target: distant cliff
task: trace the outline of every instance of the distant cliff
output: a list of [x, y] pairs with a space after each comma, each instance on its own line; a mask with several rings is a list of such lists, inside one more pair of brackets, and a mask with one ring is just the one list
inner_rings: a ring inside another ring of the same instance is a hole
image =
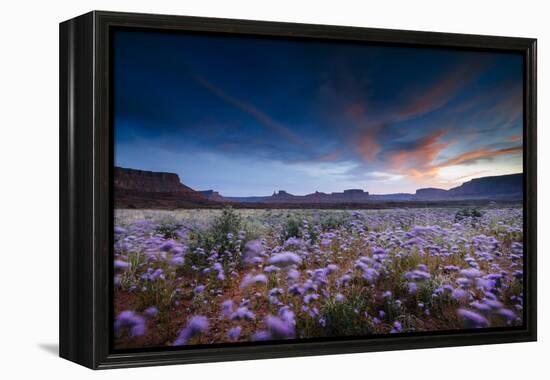
[[204, 207], [213, 207], [221, 205], [215, 201], [185, 185], [181, 183], [178, 175], [173, 173], [157, 172], [139, 170], [115, 167], [114, 174], [114, 193], [115, 207], [122, 208], [164, 208], [168, 209], [179, 208]]
[[460, 199], [487, 199], [491, 198], [498, 199], [521, 199], [523, 191], [523, 174], [516, 174], [476, 178], [466, 182], [459, 186], [448, 190], [433, 188], [418, 189], [415, 194], [415, 198], [423, 200]]
[[370, 200], [368, 192], [360, 189], [349, 189], [342, 192], [325, 193], [316, 191], [317, 192], [305, 195], [294, 195], [289, 193], [284, 190], [279, 190], [278, 192], [274, 192], [272, 196], [260, 197], [238, 197], [224, 198], [234, 201], [246, 203], [256, 202], [269, 203], [350, 203], [357, 203], [366, 202]]
[[200, 195], [201, 194], [208, 199], [222, 202], [226, 201], [223, 196], [220, 195], [219, 192], [212, 190], [206, 190], [204, 191], [199, 191]]
[[492, 200], [498, 200], [517, 201], [522, 199], [523, 181], [523, 174], [519, 174], [485, 177], [473, 179], [457, 187], [447, 190], [435, 188], [425, 188], [419, 189], [413, 194], [404, 193], [386, 194], [371, 194], [361, 189], [348, 189], [341, 192], [326, 193], [317, 191], [306, 195], [293, 195], [284, 190], [275, 191], [272, 196], [225, 197], [216, 190], [197, 191], [181, 183], [179, 176], [173, 173], [156, 172], [116, 167], [114, 174], [115, 206], [122, 208], [169, 208], [221, 207], [228, 204], [238, 205], [244, 204], [256, 207], [284, 207], [284, 205], [311, 207], [317, 205], [324, 207], [343, 205], [343, 207], [370, 203], [374, 205], [386, 202], [427, 202], [473, 200], [487, 201]]
[[464, 183], [457, 187], [450, 189], [449, 192], [453, 197], [482, 195], [487, 197], [494, 196], [512, 196], [521, 195], [523, 191], [523, 174], [515, 174], [507, 175], [476, 178]]
[[437, 199], [448, 196], [449, 194], [448, 190], [441, 189], [437, 188], [421, 188], [423, 189], [418, 189], [415, 194], [415, 198], [424, 199], [422, 200], [431, 199]]
[[186, 186], [181, 183], [178, 175], [173, 173], [157, 172], [148, 171], [115, 167], [114, 176], [114, 183], [115, 189], [122, 190], [137, 190], [145, 192], [194, 192], [194, 190]]

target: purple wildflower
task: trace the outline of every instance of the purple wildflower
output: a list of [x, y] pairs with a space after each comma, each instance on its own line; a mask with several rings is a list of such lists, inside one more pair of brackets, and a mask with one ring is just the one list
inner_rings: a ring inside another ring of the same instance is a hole
[[128, 330], [131, 337], [135, 337], [140, 336], [145, 334], [146, 326], [145, 319], [137, 314], [133, 311], [122, 311], [117, 317], [115, 321], [114, 328], [115, 332], [119, 333], [123, 330]]
[[475, 301], [470, 303], [470, 306], [474, 308], [480, 312], [485, 313], [485, 314], [490, 312], [491, 311], [491, 307], [488, 305], [484, 303], [482, 303], [478, 301]]
[[379, 272], [372, 268], [365, 268], [363, 272], [363, 277], [366, 281], [370, 283], [374, 283], [378, 277], [379, 276]]
[[517, 319], [517, 317], [516, 313], [509, 309], [504, 308], [500, 308], [502, 309], [497, 310], [497, 314], [502, 317], [508, 321], [513, 321]]
[[169, 251], [175, 247], [176, 246], [176, 242], [173, 240], [167, 240], [167, 241], [163, 243], [160, 247], [160, 250], [163, 251]]
[[204, 292], [205, 288], [205, 286], [203, 285], [198, 285], [200, 286], [195, 287], [193, 291], [196, 294], [200, 294]]
[[181, 345], [186, 345], [190, 339], [201, 334], [206, 332], [209, 326], [208, 319], [203, 316], [193, 316], [189, 321], [186, 327], [182, 329], [179, 335], [172, 345], [176, 346]]
[[272, 339], [271, 335], [268, 331], [264, 330], [260, 330], [255, 333], [254, 333], [252, 337], [252, 341], [265, 341], [271, 339]]
[[457, 312], [458, 315], [463, 318], [466, 328], [481, 328], [489, 326], [489, 322], [486, 318], [479, 314], [469, 310], [465, 309], [458, 309]]
[[458, 288], [455, 288], [452, 293], [452, 297], [456, 300], [461, 300], [468, 296], [468, 293], [462, 289]]
[[255, 319], [255, 314], [246, 307], [242, 306], [237, 309], [233, 314], [232, 312], [231, 319], [234, 320], [246, 320], [250, 321]]
[[477, 278], [477, 277], [481, 276], [481, 272], [478, 270], [474, 268], [470, 268], [468, 269], [464, 269], [460, 271], [460, 274], [465, 277], [471, 279]]
[[281, 319], [281, 318], [269, 315], [265, 319], [266, 327], [267, 325], [268, 330], [273, 338], [280, 339], [286, 339], [295, 337], [294, 325], [285, 320]]
[[267, 278], [264, 274], [259, 274], [255, 276], [250, 275], [246, 275], [242, 281], [240, 287], [242, 289], [249, 287], [250, 285], [257, 284], [267, 284]]
[[120, 260], [115, 260], [114, 263], [114, 268], [117, 269], [126, 269], [130, 267], [130, 264], [127, 262]]
[[460, 269], [460, 267], [453, 265], [446, 265], [448, 266], [444, 266], [444, 268], [443, 268], [445, 272], [458, 272]]
[[227, 334], [228, 338], [233, 341], [238, 339], [240, 335], [242, 330], [241, 326], [237, 326], [230, 329]]
[[409, 280], [418, 281], [424, 281], [430, 279], [431, 275], [427, 272], [422, 270], [416, 270], [405, 273], [405, 278]]
[[288, 251], [273, 255], [269, 260], [269, 264], [277, 266], [283, 268], [301, 264], [302, 260], [298, 255], [292, 252]]
[[158, 309], [154, 306], [148, 307], [150, 308], [145, 309], [143, 313], [148, 317], [151, 318], [156, 317], [154, 316], [158, 315]]
[[183, 266], [184, 264], [184, 257], [182, 256], [174, 256], [171, 261], [171, 264], [175, 266]]
[[276, 266], [272, 265], [268, 265], [270, 266], [265, 266], [263, 269], [265, 273], [269, 273], [276, 272], [280, 271], [280, 268]]
[[[262, 242], [259, 240], [254, 240], [247, 242], [244, 248], [244, 259], [245, 263], [250, 264], [256, 263], [255, 259], [263, 253], [264, 248]], [[261, 263], [261, 258], [260, 261]]]
[[391, 333], [398, 333], [402, 331], [402, 326], [400, 322], [396, 321], [395, 321], [393, 325], [393, 327], [390, 332]]
[[330, 264], [328, 265], [327, 265], [326, 269], [326, 273], [329, 274], [330, 274], [338, 270], [338, 266], [334, 264]]
[[308, 294], [304, 296], [303, 300], [305, 304], [309, 304], [311, 301], [319, 299], [319, 295], [314, 293], [310, 294]]
[[290, 269], [287, 273], [287, 280], [290, 281], [295, 281], [299, 279], [300, 273], [298, 270], [294, 269]]
[[223, 318], [227, 318], [228, 317], [232, 314], [234, 305], [232, 300], [227, 300], [222, 303], [222, 309], [221, 313]]

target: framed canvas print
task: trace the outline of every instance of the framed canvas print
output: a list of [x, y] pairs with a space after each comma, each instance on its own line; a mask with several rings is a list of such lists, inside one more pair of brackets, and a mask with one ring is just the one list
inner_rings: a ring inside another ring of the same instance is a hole
[[450, 34], [95, 11], [60, 24], [60, 356], [91, 368], [106, 368], [529, 341], [536, 338], [536, 39]]

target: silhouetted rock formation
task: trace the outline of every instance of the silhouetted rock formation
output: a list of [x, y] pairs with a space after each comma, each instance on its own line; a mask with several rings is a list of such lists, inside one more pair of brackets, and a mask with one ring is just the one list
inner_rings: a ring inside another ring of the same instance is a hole
[[444, 197], [448, 195], [448, 191], [443, 189], [435, 188], [424, 188], [416, 190], [415, 196], [416, 198], [425, 199], [438, 199]]
[[122, 190], [136, 190], [146, 192], [194, 192], [194, 190], [186, 186], [181, 183], [178, 175], [174, 173], [148, 171], [115, 167], [114, 176], [114, 181], [115, 189]]
[[212, 190], [205, 190], [203, 191], [199, 191], [200, 195], [201, 194], [208, 199], [221, 202], [227, 201], [219, 194], [219, 192]]
[[155, 172], [115, 167], [114, 176], [114, 193], [115, 207], [122, 208], [164, 208], [168, 209], [179, 208], [202, 207], [211, 207], [220, 205], [220, 203], [212, 200], [200, 193], [181, 183], [178, 175], [173, 173]]
[[476, 178], [466, 182], [459, 186], [448, 190], [433, 188], [420, 189], [416, 191], [415, 198], [423, 200], [461, 199], [521, 199], [523, 191], [523, 174], [516, 174]]
[[[282, 190], [274, 193], [271, 197], [267, 197], [262, 200], [262, 202], [271, 203], [344, 203], [352, 203], [365, 202], [369, 200], [369, 193], [360, 189], [349, 189], [342, 192], [334, 192], [329, 194], [317, 191], [315, 193], [304, 195], [294, 195]], [[256, 199], [251, 196], [250, 201], [254, 202]]]
[[523, 189], [523, 173], [516, 174], [476, 178], [464, 183], [457, 187], [450, 189], [449, 192], [453, 197], [459, 197], [484, 196], [488, 197], [495, 196], [521, 196]]
[[275, 191], [272, 196], [225, 197], [215, 190], [196, 191], [180, 182], [178, 175], [173, 173], [154, 172], [116, 167], [114, 176], [115, 194], [115, 206], [123, 208], [183, 208], [206, 207], [220, 207], [229, 203], [234, 205], [245, 204], [260, 208], [264, 204], [280, 207], [291, 205], [309, 207], [316, 205], [323, 207], [330, 205], [344, 205], [379, 204], [385, 202], [427, 202], [469, 200], [499, 200], [514, 201], [522, 199], [523, 187], [523, 177], [522, 173], [509, 175], [485, 177], [473, 179], [457, 187], [447, 190], [435, 188], [425, 188], [419, 189], [413, 194], [404, 193], [386, 194], [371, 194], [361, 189], [347, 189], [342, 192], [323, 193], [318, 191], [305, 195], [293, 195], [284, 190]]

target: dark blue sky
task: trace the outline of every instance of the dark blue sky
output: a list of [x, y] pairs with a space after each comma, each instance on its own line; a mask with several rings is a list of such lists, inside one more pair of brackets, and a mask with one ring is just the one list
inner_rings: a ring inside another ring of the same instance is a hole
[[475, 177], [522, 172], [522, 59], [520, 55], [290, 40], [241, 37], [148, 33], [117, 31], [115, 37], [115, 164], [124, 167], [178, 173], [183, 183], [198, 190], [214, 189], [227, 196], [271, 194], [274, 190], [283, 189], [295, 194], [338, 191], [348, 188], [362, 188], [373, 193], [408, 192], [427, 186], [449, 188]]

